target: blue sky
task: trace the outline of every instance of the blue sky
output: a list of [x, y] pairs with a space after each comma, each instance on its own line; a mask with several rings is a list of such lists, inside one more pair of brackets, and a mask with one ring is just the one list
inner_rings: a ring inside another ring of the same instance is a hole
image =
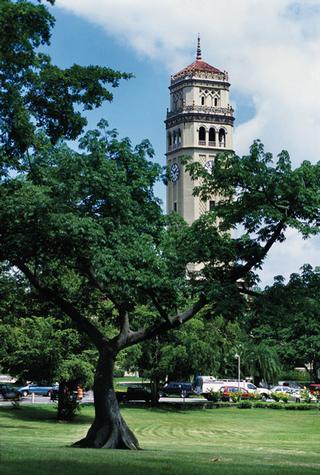
[[[127, 81], [121, 81], [120, 86], [112, 90], [114, 97], [113, 103], [105, 103], [101, 108], [88, 113], [89, 127], [93, 128], [102, 117], [109, 121], [109, 126], [118, 130], [121, 137], [128, 136], [134, 145], [148, 137], [156, 152], [155, 160], [163, 165], [165, 164], [165, 135], [164, 122], [168, 100], [168, 88], [170, 75], [162, 68], [160, 63], [151, 61], [147, 58], [135, 55], [131, 48], [127, 48], [105, 33], [102, 28], [64, 11], [60, 9], [54, 9], [56, 24], [52, 37], [50, 51], [53, 60], [56, 64], [66, 67], [74, 63], [78, 63], [83, 65], [94, 64], [111, 67], [116, 70], [133, 73], [135, 77]], [[156, 191], [158, 196], [165, 201], [165, 185], [159, 184]]]
[[[106, 103], [100, 108], [87, 114], [89, 122], [88, 127], [93, 128], [101, 118], [107, 119], [111, 128], [117, 128], [121, 137], [128, 136], [135, 145], [145, 138], [149, 139], [155, 150], [155, 160], [165, 166], [165, 129], [164, 122], [166, 114], [166, 109], [169, 105], [169, 91], [170, 75], [178, 71], [170, 72], [164, 68], [160, 61], [152, 61], [147, 57], [135, 53], [130, 46], [122, 44], [104, 31], [101, 27], [76, 16], [59, 8], [54, 8], [53, 11], [56, 21], [51, 40], [50, 52], [53, 62], [65, 68], [75, 63], [84, 65], [97, 64], [110, 67], [116, 70], [133, 73], [135, 77], [127, 81], [122, 81], [119, 87], [111, 90], [114, 94], [114, 99], [112, 103]], [[253, 116], [254, 108], [249, 96], [245, 96], [235, 89], [231, 91], [233, 102], [237, 104], [236, 125], [245, 122]], [[197, 40], [195, 35], [189, 53], [191, 62], [195, 59]], [[165, 188], [164, 184], [158, 184], [156, 191], [157, 195], [165, 202]], [[206, 45], [202, 44], [203, 60], [205, 56]], [[223, 64], [218, 67], [224, 69]]]
[[[164, 121], [169, 100], [168, 88], [171, 74], [194, 61], [198, 31], [201, 35], [203, 59], [220, 69], [228, 71], [231, 84], [231, 102], [235, 109], [235, 149], [238, 154], [245, 154], [254, 139], [260, 138], [275, 155], [283, 148], [288, 150], [295, 165], [307, 158], [314, 163], [319, 159], [320, 131], [320, 0], [293, 1], [289, 0], [226, 0], [223, 4], [217, 0], [198, 0], [197, 4], [190, 0], [57, 0], [52, 10], [57, 22], [53, 31], [50, 52], [54, 62], [61, 66], [69, 66], [74, 63], [103, 65], [134, 74], [135, 78], [121, 83], [119, 88], [114, 89], [114, 102], [88, 114], [89, 126], [93, 128], [101, 117], [107, 119], [111, 128], [118, 129], [120, 136], [128, 136], [134, 144], [148, 137], [154, 148], [157, 161], [164, 165], [165, 141]], [[271, 283], [273, 275], [283, 273], [286, 277], [306, 262], [319, 266], [320, 242], [318, 238], [302, 241], [297, 233], [289, 231], [286, 245], [275, 246], [267, 260], [261, 275], [263, 283]], [[158, 184], [156, 194], [165, 201], [165, 186]]]

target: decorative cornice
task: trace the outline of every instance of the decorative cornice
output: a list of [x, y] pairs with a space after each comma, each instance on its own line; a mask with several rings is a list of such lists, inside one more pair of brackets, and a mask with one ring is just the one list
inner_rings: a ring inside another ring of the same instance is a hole
[[178, 82], [171, 84], [168, 86], [169, 90], [173, 90], [182, 88], [188, 86], [199, 86], [199, 84], [203, 84], [207, 85], [212, 86], [212, 85], [217, 86], [221, 89], [226, 90], [228, 90], [231, 84], [227, 81], [214, 79], [204, 78], [199, 78], [194, 77], [190, 78], [186, 78]]
[[189, 114], [183, 113], [185, 114], [178, 114], [165, 120], [166, 127], [167, 129], [175, 126], [179, 124], [191, 122], [197, 122], [202, 123], [202, 122], [222, 124], [229, 125], [233, 126], [234, 120], [235, 120], [233, 116], [219, 115], [199, 113], [187, 113]]
[[[181, 147], [171, 150], [168, 151], [164, 154], [167, 156], [174, 154], [180, 154], [185, 151], [188, 150], [193, 151], [191, 152], [197, 151], [195, 152], [205, 154], [225, 153], [234, 152], [234, 150], [229, 148], [223, 147], [219, 147], [221, 148], [214, 147], [210, 148], [206, 146], [202, 147], [198, 146], [190, 146], [188, 147]], [[188, 153], [184, 153], [185, 155]]]

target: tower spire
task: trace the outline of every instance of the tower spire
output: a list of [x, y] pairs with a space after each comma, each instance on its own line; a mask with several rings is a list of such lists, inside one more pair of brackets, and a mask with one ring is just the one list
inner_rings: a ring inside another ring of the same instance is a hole
[[197, 53], [196, 58], [197, 60], [201, 60], [202, 58], [201, 48], [200, 43], [200, 35], [198, 32], [198, 38], [197, 49]]

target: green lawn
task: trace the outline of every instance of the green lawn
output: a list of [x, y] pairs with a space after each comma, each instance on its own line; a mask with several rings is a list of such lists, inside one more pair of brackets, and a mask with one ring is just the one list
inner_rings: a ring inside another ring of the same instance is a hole
[[8, 475], [139, 475], [173, 475], [244, 474], [249, 475], [272, 474], [315, 474], [320, 472], [320, 411], [287, 411], [283, 410], [227, 408], [200, 410], [180, 411], [131, 407], [123, 408], [122, 412], [127, 421], [138, 437], [143, 450], [138, 452], [78, 449], [70, 448], [70, 444], [83, 436], [90, 423], [93, 413], [93, 407], [84, 407], [80, 416], [72, 424], [56, 423], [54, 407], [49, 406], [25, 406], [19, 410], [14, 410], [10, 407], [0, 409], [1, 459], [1, 475]]

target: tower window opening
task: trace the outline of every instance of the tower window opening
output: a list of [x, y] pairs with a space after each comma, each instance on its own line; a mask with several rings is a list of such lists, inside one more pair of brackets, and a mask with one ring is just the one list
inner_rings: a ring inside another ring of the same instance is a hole
[[173, 205], [173, 211], [176, 212], [177, 212], [177, 202], [174, 202]]
[[172, 136], [170, 132], [169, 131], [167, 138], [168, 136], [168, 146], [171, 147], [172, 145]]
[[175, 130], [173, 133], [173, 146], [176, 146], [177, 142], [177, 135]]
[[209, 203], [209, 211], [213, 211], [215, 207], [216, 203], [214, 200], [210, 200]]
[[219, 146], [221, 147], [225, 147], [225, 141], [226, 143], [225, 138], [226, 138], [225, 131], [224, 129], [220, 129], [219, 132]]
[[209, 146], [215, 146], [216, 144], [216, 133], [214, 128], [210, 128], [209, 131]]
[[177, 135], [177, 143], [180, 144], [181, 144], [182, 140], [181, 130], [179, 127]]
[[206, 131], [204, 127], [200, 127], [199, 130], [199, 145], [206, 145]]
[[201, 98], [201, 105], [205, 105], [205, 99], [203, 95]]
[[215, 107], [218, 106], [218, 100], [216, 97], [214, 100], [214, 105]]

